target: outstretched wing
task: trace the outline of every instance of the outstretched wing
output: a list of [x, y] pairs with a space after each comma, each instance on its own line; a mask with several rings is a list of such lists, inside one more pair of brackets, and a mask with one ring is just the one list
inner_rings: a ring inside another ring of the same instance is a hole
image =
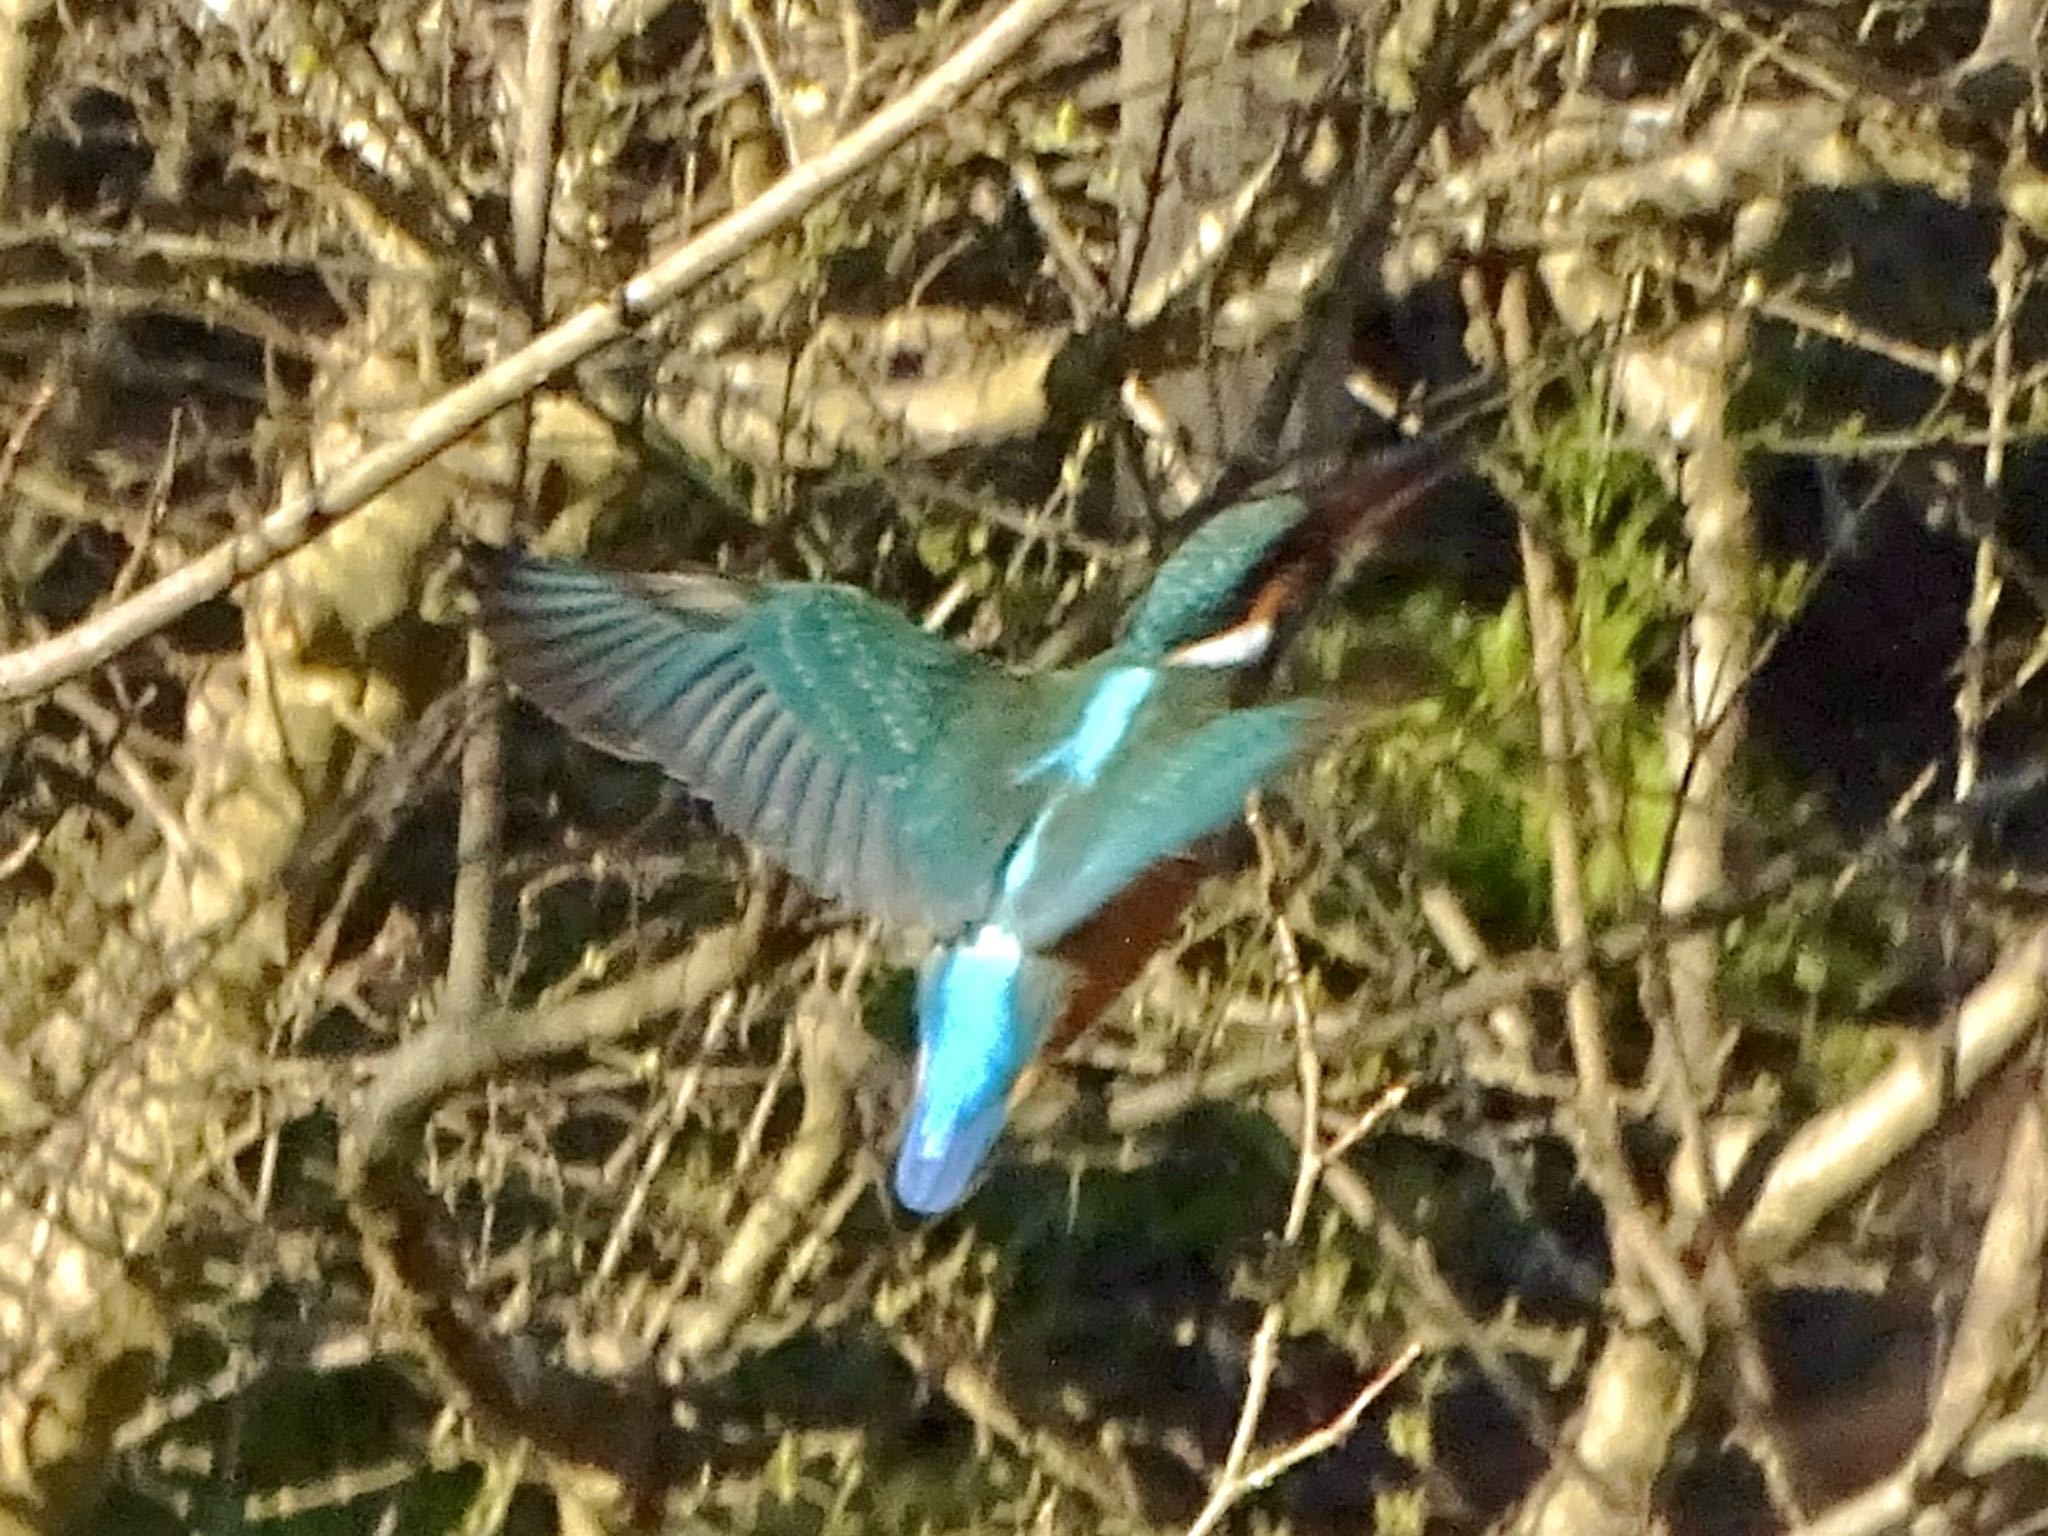
[[1012, 679], [981, 659], [925, 632], [864, 593], [838, 586], [786, 583], [753, 589], [708, 576], [637, 577], [509, 551], [475, 547], [469, 557], [482, 618], [506, 677], [551, 717], [607, 752], [656, 763], [707, 801], [724, 827], [765, 850], [814, 888], [877, 915], [952, 929], [980, 916], [1007, 836], [999, 826], [963, 832], [943, 863], [922, 857], [905, 834], [905, 818], [919, 815], [911, 779], [977, 690], [1016, 686]]
[[1032, 839], [1031, 868], [1057, 872], [1057, 879], [1027, 880], [1005, 894], [996, 919], [1033, 949], [1050, 948], [1160, 861], [1174, 857], [1239, 814], [1245, 795], [1277, 773], [1314, 739], [1329, 707], [1317, 701], [1299, 700], [1220, 714], [1186, 732], [1136, 744], [1117, 757], [1088, 791], [1056, 799], [1025, 836]]

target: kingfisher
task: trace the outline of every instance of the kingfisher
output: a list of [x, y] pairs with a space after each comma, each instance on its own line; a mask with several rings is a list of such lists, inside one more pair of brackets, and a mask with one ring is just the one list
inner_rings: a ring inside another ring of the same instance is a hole
[[1240, 814], [1244, 800], [1321, 736], [1335, 712], [1328, 700], [1265, 698], [1275, 661], [1317, 597], [1377, 544], [1447, 475], [1449, 460], [1415, 442], [1306, 489], [1242, 502], [1202, 518], [1163, 563], [1105, 651], [1078, 666], [1021, 674], [927, 631], [871, 594], [837, 583], [735, 580], [706, 573], [629, 574], [478, 544], [469, 549], [470, 580], [502, 674], [546, 715], [605, 752], [656, 764], [705, 803], [723, 828], [766, 852], [807, 886], [859, 912], [937, 936], [918, 982], [915, 1086], [892, 1177], [899, 1203], [919, 1215], [940, 1215], [963, 1201], [1000, 1134], [1020, 1079], [1039, 1053], [1070, 1038], [1113, 1002], [1172, 933], [1207, 869], [1202, 849]]

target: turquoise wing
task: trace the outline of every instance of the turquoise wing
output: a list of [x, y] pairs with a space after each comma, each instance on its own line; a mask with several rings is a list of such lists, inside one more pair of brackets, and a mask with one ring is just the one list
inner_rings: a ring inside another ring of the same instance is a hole
[[1329, 707], [1317, 701], [1300, 700], [1222, 713], [1183, 732], [1136, 743], [1115, 757], [1088, 790], [1054, 799], [1024, 835], [1030, 842], [1029, 870], [1044, 877], [1023, 879], [1004, 889], [994, 919], [1031, 949], [1047, 949], [1090, 917], [1154, 864], [1178, 855], [1240, 814], [1245, 795], [1275, 775], [1316, 738]]
[[[469, 559], [482, 617], [504, 675], [544, 712], [605, 751], [657, 764], [705, 800], [724, 827], [766, 851], [815, 889], [879, 916], [956, 930], [985, 912], [997, 866], [1016, 829], [999, 822], [1003, 806], [934, 808], [917, 796], [917, 769], [948, 743], [950, 727], [978, 694], [1020, 686], [1009, 674], [919, 628], [864, 593], [838, 586], [787, 583], [753, 588], [707, 576], [632, 577], [509, 551], [475, 548]], [[943, 860], [931, 858], [924, 826], [941, 813], [955, 828]]]

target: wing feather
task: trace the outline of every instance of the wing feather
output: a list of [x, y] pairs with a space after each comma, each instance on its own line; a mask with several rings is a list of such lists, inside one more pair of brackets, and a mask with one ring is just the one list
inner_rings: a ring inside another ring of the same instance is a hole
[[744, 824], [745, 798], [742, 792], [745, 768], [754, 747], [778, 713], [778, 702], [765, 687], [749, 691], [748, 701], [720, 731], [718, 743], [702, 773], [718, 810], [736, 825]]
[[698, 670], [674, 697], [673, 707], [664, 712], [665, 718], [643, 724], [636, 736], [649, 741], [649, 755], [679, 775], [699, 773], [710, 752], [704, 732], [715, 708], [749, 680], [750, 675], [742, 658], [729, 654]]
[[814, 769], [805, 783], [793, 817], [789, 839], [792, 872], [825, 891], [841, 888], [829, 876], [829, 829], [845, 766], [819, 753]]
[[867, 809], [868, 798], [857, 771], [849, 764], [843, 773], [828, 816], [821, 851], [824, 863], [822, 877], [832, 889], [851, 892], [864, 889], [860, 879], [859, 857], [862, 827]]
[[1160, 861], [1172, 858], [1237, 815], [1247, 794], [1278, 772], [1314, 739], [1327, 707], [1315, 701], [1300, 700], [1219, 714], [1188, 731], [1142, 743], [1117, 756], [1089, 789], [1052, 803], [1037, 833], [1035, 869], [1056, 872], [1056, 878], [1027, 880], [999, 906], [997, 919], [1033, 949], [1050, 948]]
[[793, 756], [798, 732], [795, 723], [785, 714], [778, 714], [766, 727], [753, 745], [738, 780], [739, 795], [735, 815], [756, 828], [756, 835], [766, 839], [775, 836], [779, 819], [771, 813], [772, 790], [783, 769]]
[[971, 699], [1020, 685], [987, 662], [923, 631], [867, 595], [839, 586], [790, 583], [751, 589], [712, 577], [638, 577], [608, 574], [567, 562], [477, 547], [469, 555], [483, 626], [495, 640], [502, 672], [542, 710], [607, 752], [656, 763], [704, 799], [727, 829], [758, 844], [819, 890], [878, 914], [952, 929], [979, 918], [992, 893], [995, 867], [1021, 813], [1001, 787], [946, 815], [975, 822], [950, 841], [905, 838], [903, 820], [930, 815], [914, 798], [917, 773], [937, 752], [954, 751], [953, 732]]

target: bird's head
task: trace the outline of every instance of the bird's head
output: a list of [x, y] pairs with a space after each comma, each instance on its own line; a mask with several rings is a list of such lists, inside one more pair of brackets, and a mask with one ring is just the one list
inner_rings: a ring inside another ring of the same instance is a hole
[[1148, 589], [1126, 618], [1117, 648], [1130, 662], [1232, 667], [1260, 664], [1276, 651], [1324, 591], [1382, 543], [1449, 473], [1453, 463], [1427, 442], [1415, 442], [1387, 451], [1301, 488], [1229, 506], [1201, 520], [1160, 567]]

